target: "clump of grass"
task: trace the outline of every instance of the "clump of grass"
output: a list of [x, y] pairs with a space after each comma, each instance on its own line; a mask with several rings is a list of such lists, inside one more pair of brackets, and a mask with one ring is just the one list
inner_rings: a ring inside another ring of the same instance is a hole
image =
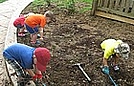
[[69, 13], [71, 14], [75, 12], [75, 1], [73, 0], [68, 0], [67, 5], [66, 3], [66, 7]]
[[90, 11], [92, 8], [92, 1], [94, 0], [80, 0], [79, 3], [81, 2], [82, 3], [86, 3], [84, 4], [86, 5], [79, 9], [80, 14], [81, 13], [85, 13], [83, 12]]
[[31, 5], [31, 6], [35, 7], [36, 6], [41, 6], [45, 4], [45, 1], [43, 0], [34, 0]]

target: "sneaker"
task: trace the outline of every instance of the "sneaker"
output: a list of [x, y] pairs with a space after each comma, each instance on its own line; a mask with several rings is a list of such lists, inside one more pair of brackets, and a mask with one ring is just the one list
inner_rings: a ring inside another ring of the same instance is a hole
[[38, 39], [35, 44], [41, 44], [41, 43]]
[[40, 34], [37, 34], [37, 38], [40, 38]]
[[120, 68], [116, 65], [114, 66], [113, 67], [115, 71], [119, 71]]
[[20, 37], [24, 37], [26, 35], [23, 33], [18, 33], [19, 38]]
[[37, 40], [36, 42], [34, 41], [29, 42], [32, 44], [40, 44], [40, 41]]
[[24, 30], [24, 33], [28, 33], [28, 31], [26, 30]]

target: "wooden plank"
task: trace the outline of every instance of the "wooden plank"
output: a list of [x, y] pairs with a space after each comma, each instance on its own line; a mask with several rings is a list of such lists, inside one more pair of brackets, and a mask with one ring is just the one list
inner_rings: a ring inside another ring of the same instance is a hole
[[132, 9], [131, 12], [133, 16], [134, 14], [134, 0], [132, 3]]
[[112, 9], [114, 8], [114, 1], [116, 0], [110, 0], [109, 8]]
[[101, 0], [100, 5], [100, 7], [103, 7], [104, 3], [104, 0]]
[[104, 17], [107, 18], [112, 19], [123, 22], [127, 23], [132, 24], [134, 25], [134, 20], [132, 19], [127, 18], [115, 15], [110, 14], [103, 12], [99, 11], [97, 11], [94, 13], [98, 16]]
[[98, 2], [97, 6], [100, 7], [101, 6], [100, 3], [101, 5], [101, 0], [98, 0]]
[[134, 16], [130, 13], [121, 12], [117, 10], [106, 8], [97, 8], [97, 11], [100, 11], [112, 14], [119, 15], [123, 17], [124, 16], [125, 17], [134, 19]]
[[128, 13], [129, 12], [130, 4], [130, 0], [126, 0], [125, 12]]
[[123, 9], [125, 9], [126, 3], [125, 4], [126, 0], [121, 0], [121, 4], [120, 11], [122, 12], [126, 11]]
[[120, 0], [116, 0], [114, 9], [117, 10], [121, 7], [120, 6], [119, 3], [120, 5]]
[[130, 6], [132, 9], [132, 5], [134, 0], [130, 0]]
[[96, 8], [97, 10], [97, 6], [98, 0], [93, 0], [92, 7], [92, 11], [91, 9], [90, 15], [94, 15], [95, 13]]
[[108, 8], [109, 4], [109, 0], [104, 0], [104, 7]]

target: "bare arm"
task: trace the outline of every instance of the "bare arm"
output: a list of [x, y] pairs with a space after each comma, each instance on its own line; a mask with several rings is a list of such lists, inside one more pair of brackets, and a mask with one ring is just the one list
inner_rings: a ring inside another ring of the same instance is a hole
[[41, 27], [39, 28], [40, 36], [41, 41], [43, 38], [43, 28]]
[[35, 76], [34, 72], [30, 69], [26, 69], [26, 71], [30, 74], [28, 75]]
[[103, 64], [104, 66], [108, 66], [107, 59], [103, 57]]

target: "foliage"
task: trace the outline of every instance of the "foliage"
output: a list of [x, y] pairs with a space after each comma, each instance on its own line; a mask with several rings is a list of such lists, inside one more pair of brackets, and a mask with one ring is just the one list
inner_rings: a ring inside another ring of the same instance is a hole
[[75, 1], [73, 0], [67, 0], [67, 2], [66, 7], [70, 14], [71, 13], [75, 12]]
[[79, 4], [80, 2], [83, 3], [89, 3], [85, 6], [82, 6], [84, 7], [80, 9], [79, 12], [83, 13], [84, 12], [91, 10], [92, 6], [92, 1], [94, 0], [79, 0]]
[[41, 6], [45, 4], [45, 1], [43, 0], [34, 0], [32, 4], [33, 8], [35, 6]]
[[[84, 13], [83, 12], [91, 10], [92, 6], [92, 1], [94, 0], [34, 0], [34, 2], [32, 4], [32, 8], [36, 10], [38, 9], [38, 6], [45, 6], [47, 3], [48, 6], [52, 4], [56, 5], [56, 6], [61, 9], [65, 9], [69, 12], [67, 13], [73, 13], [77, 11], [78, 12]], [[78, 6], [78, 5], [82, 5], [83, 6]]]
[[7, 0], [0, 0], [0, 4], [1, 3], [5, 1]]
[[[61, 0], [63, 1], [59, 0], [61, 1], [55, 0], [52, 1], [57, 4], [59, 7], [60, 8], [66, 8], [68, 11], [73, 12], [77, 11], [80, 12], [84, 12], [90, 10], [91, 10], [92, 6], [92, 1], [94, 0]], [[76, 6], [79, 4], [85, 4], [85, 6], [80, 7]]]

